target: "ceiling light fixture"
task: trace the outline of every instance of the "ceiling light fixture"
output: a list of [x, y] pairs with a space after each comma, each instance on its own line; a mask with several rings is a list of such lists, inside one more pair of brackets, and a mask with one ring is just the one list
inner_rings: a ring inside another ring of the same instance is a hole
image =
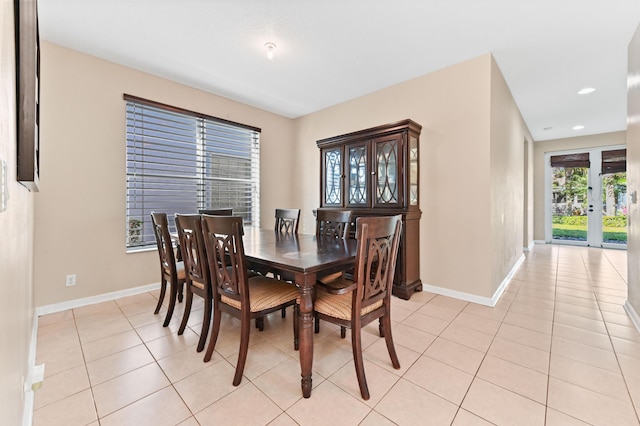
[[572, 128], [574, 130], [580, 130], [584, 129], [584, 125], [577, 125]]
[[585, 87], [583, 88], [577, 92], [580, 95], [588, 94], [593, 93], [596, 89], [592, 87]]
[[267, 50], [267, 58], [271, 60], [274, 58], [274, 51], [277, 46], [275, 43], [271, 42], [266, 42], [265, 45], [264, 45]]

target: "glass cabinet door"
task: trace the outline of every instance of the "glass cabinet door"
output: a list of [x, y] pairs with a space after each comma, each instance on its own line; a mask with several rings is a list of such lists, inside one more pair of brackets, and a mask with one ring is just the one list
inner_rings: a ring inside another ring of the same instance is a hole
[[368, 154], [367, 143], [347, 145], [346, 149], [346, 153], [348, 161], [347, 186], [348, 195], [347, 206], [363, 207], [369, 205], [368, 196], [368, 183], [369, 179], [368, 160]]
[[324, 181], [322, 182], [323, 188], [323, 206], [341, 206], [342, 202], [342, 176], [343, 172], [342, 155], [342, 147], [323, 150]]
[[408, 154], [409, 168], [408, 166], [409, 174], [409, 205], [418, 205], [419, 200], [418, 197], [419, 180], [418, 155], [418, 137], [411, 135], [409, 137], [409, 150]]
[[374, 207], [395, 207], [401, 205], [402, 201], [401, 196], [401, 181], [402, 177], [399, 173], [399, 166], [401, 161], [398, 157], [401, 152], [401, 147], [402, 135], [392, 135], [392, 136], [380, 138], [374, 140], [375, 157], [375, 180]]

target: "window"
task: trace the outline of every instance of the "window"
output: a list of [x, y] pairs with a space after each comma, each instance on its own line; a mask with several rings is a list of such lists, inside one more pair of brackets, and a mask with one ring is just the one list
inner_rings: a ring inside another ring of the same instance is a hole
[[172, 219], [175, 213], [195, 214], [199, 209], [232, 208], [235, 215], [243, 216], [245, 226], [254, 225], [259, 227], [259, 149], [260, 129], [125, 95], [126, 107], [126, 245], [128, 249], [156, 245], [150, 218], [151, 211], [166, 212], [169, 216], [170, 227], [175, 226]]

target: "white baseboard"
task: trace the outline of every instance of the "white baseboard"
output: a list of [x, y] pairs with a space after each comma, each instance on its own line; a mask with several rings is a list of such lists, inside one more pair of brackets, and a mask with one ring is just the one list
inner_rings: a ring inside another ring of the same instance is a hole
[[142, 293], [156, 290], [160, 288], [160, 283], [146, 285], [122, 290], [89, 297], [62, 302], [43, 306], [35, 308], [37, 316], [49, 314], [98, 303], [117, 299]]
[[625, 310], [628, 314], [637, 331], [640, 332], [640, 315], [635, 311], [634, 307], [630, 304], [628, 300], [627, 300], [624, 305], [623, 304]]
[[529, 252], [533, 251], [535, 244], [537, 244], [536, 240], [534, 240], [527, 246], [523, 247], [523, 251], [525, 252]]
[[502, 282], [491, 298], [479, 296], [473, 294], [450, 289], [427, 284], [423, 284], [423, 290], [442, 295], [479, 304], [491, 307], [494, 307], [508, 286], [511, 280], [526, 258], [522, 254], [509, 273]]

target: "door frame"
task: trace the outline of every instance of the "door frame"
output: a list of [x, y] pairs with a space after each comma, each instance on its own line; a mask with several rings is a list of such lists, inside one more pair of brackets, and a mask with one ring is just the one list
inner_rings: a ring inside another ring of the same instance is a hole
[[[545, 243], [561, 244], [610, 248], [626, 249], [627, 244], [620, 244], [604, 243], [602, 237], [602, 202], [601, 198], [602, 188], [601, 172], [602, 168], [602, 151], [606, 151], [618, 149], [625, 149], [627, 145], [611, 145], [576, 149], [545, 152], [544, 157], [544, 197], [544, 209]], [[598, 194], [596, 201], [592, 204], [595, 212], [599, 212], [599, 220], [595, 221], [592, 220], [593, 215], [588, 215], [587, 236], [586, 241], [566, 240], [554, 240], [552, 236], [552, 216], [551, 212], [552, 196], [552, 168], [550, 162], [550, 156], [555, 155], [577, 154], [578, 153], [588, 153], [590, 163], [588, 177], [588, 191], [587, 195], [588, 199], [594, 194]]]

